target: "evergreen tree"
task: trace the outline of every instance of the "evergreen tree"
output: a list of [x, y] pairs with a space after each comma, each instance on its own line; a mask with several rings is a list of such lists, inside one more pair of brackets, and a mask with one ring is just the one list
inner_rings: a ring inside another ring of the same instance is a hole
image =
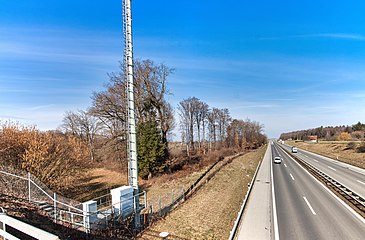
[[365, 124], [363, 124], [359, 121], [358, 123], [353, 125], [352, 128], [354, 131], [364, 131], [365, 129]]
[[144, 180], [151, 174], [162, 172], [165, 165], [166, 155], [166, 145], [162, 141], [161, 131], [159, 129], [157, 122], [152, 120], [147, 121], [138, 124], [137, 136], [138, 164], [139, 174]]

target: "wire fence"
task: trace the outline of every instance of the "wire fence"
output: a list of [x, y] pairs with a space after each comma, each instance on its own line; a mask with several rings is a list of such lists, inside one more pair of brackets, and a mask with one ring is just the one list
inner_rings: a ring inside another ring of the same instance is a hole
[[[98, 229], [107, 228], [111, 223], [120, 222], [129, 215], [133, 214], [133, 207], [136, 196], [134, 195], [112, 204], [110, 194], [105, 195], [91, 200], [86, 203], [81, 203], [57, 194], [51, 190], [34, 176], [29, 173], [4, 166], [0, 166], [0, 193], [10, 196], [28, 201], [39, 206], [40, 209], [44, 215], [48, 215], [54, 222], [83, 231], [89, 232], [93, 229]], [[146, 193], [144, 191], [138, 195], [140, 209], [143, 210], [147, 204], [146, 199]], [[123, 209], [123, 213], [127, 211], [128, 213], [121, 216], [121, 212], [116, 211], [117, 206]], [[84, 207], [94, 206], [93, 210]]]
[[158, 196], [153, 199], [148, 199], [147, 204], [146, 210], [149, 215], [149, 217], [162, 217], [169, 213], [172, 209], [185, 200], [185, 192], [184, 188], [180, 188], [171, 190], [170, 191]]
[[[0, 166], [0, 192], [7, 195], [25, 200], [38, 205], [44, 214], [49, 216], [56, 222], [66, 223], [71, 222], [73, 226], [83, 227], [83, 220], [81, 216], [83, 215], [82, 204], [78, 202], [56, 194], [34, 176], [29, 173], [4, 166]], [[67, 211], [69, 218], [65, 217]], [[78, 217], [74, 216], [78, 215]]]
[[189, 198], [197, 191], [201, 188], [218, 172], [225, 166], [230, 163], [234, 159], [244, 154], [240, 153], [238, 154], [218, 160], [211, 166], [197, 179], [186, 188], [181, 187], [173, 189], [167, 192], [147, 201], [147, 206], [144, 214], [147, 214], [147, 220], [150, 222], [165, 216], [167, 214], [183, 202]]

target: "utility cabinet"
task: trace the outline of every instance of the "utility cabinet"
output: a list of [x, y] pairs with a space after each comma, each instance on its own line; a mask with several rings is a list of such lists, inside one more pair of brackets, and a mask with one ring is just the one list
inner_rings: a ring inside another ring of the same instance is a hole
[[133, 213], [134, 205], [134, 197], [133, 193], [134, 191], [133, 187], [129, 186], [122, 186], [111, 190], [112, 204], [114, 210], [114, 214], [118, 215], [122, 215], [123, 218], [128, 216]]
[[86, 230], [89, 230], [93, 228], [94, 226], [92, 225], [96, 224], [97, 220], [98, 220], [97, 215], [97, 202], [93, 200], [89, 200], [91, 201], [84, 202], [83, 205], [83, 216], [84, 226]]

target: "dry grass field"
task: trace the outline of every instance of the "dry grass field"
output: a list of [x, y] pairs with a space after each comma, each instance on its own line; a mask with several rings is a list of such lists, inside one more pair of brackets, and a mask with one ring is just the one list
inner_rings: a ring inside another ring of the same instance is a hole
[[358, 167], [365, 168], [365, 153], [359, 151], [360, 143], [353, 143], [355, 147], [349, 147], [349, 142], [338, 142], [340, 143], [332, 142], [324, 142], [314, 143], [304, 142], [286, 141], [290, 145], [294, 145], [302, 149], [314, 152], [331, 158], [340, 160], [341, 161]]
[[[171, 234], [169, 239], [227, 239], [233, 225], [247, 189], [247, 185], [251, 179], [258, 164], [265, 154], [266, 147], [262, 147], [256, 151], [248, 153], [233, 160], [232, 162], [225, 166], [208, 182], [195, 194], [184, 203], [173, 211], [163, 219], [159, 221], [143, 233], [140, 239], [158, 239], [159, 232], [166, 231]], [[164, 189], [168, 188], [169, 183], [166, 182]]]

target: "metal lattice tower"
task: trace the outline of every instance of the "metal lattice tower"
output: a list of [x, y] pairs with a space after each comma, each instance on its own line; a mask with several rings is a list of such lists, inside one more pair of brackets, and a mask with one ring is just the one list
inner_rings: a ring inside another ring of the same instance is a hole
[[131, 0], [122, 0], [123, 27], [124, 43], [124, 67], [124, 76], [127, 83], [128, 117], [128, 150], [129, 154], [128, 159], [128, 177], [129, 185], [134, 188], [134, 192], [135, 198], [134, 205], [136, 217], [135, 218], [135, 223], [136, 227], [140, 227], [139, 201], [138, 194], [139, 194], [138, 181], [138, 172], [137, 149], [136, 124], [135, 115], [134, 93], [133, 64], [133, 56], [132, 33], [132, 21], [131, 4]]

